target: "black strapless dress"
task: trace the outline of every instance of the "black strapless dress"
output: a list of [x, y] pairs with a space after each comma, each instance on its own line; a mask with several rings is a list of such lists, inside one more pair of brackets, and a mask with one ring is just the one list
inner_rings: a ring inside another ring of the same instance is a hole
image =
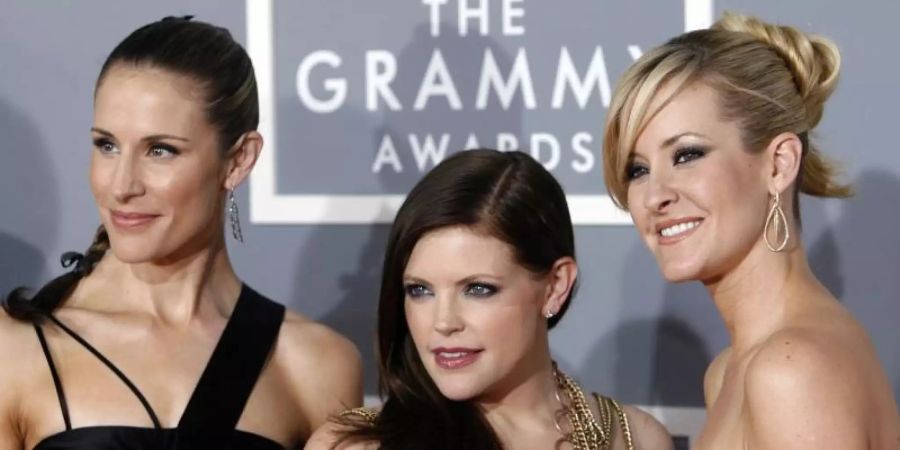
[[41, 326], [36, 323], [35, 328], [54, 381], [66, 429], [43, 439], [35, 446], [34, 450], [147, 450], [202, 449], [285, 450], [280, 444], [262, 436], [239, 430], [235, 428], [253, 388], [272, 350], [285, 314], [284, 306], [270, 300], [244, 285], [232, 314], [225, 328], [177, 426], [173, 428], [163, 428], [148, 401], [132, 382], [116, 366], [85, 340], [52, 315], [46, 317], [92, 353], [122, 380], [142, 404], [153, 423], [153, 428], [130, 426], [92, 426], [73, 429], [61, 379], [53, 361]]

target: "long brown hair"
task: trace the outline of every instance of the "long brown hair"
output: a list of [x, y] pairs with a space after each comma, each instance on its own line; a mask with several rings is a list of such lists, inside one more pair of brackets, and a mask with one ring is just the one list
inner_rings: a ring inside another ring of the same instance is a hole
[[[351, 427], [342, 440], [379, 442], [381, 449], [460, 449], [473, 450], [502, 448], [500, 441], [476, 405], [468, 401], [452, 401], [443, 396], [425, 369], [410, 335], [404, 309], [403, 274], [415, 244], [429, 232], [449, 226], [466, 226], [506, 242], [513, 250], [517, 262], [534, 273], [546, 273], [560, 257], [575, 257], [574, 234], [564, 192], [552, 175], [531, 157], [520, 152], [504, 152], [483, 149], [460, 152], [440, 163], [414, 187], [399, 210], [391, 230], [384, 259], [378, 311], [378, 357], [381, 396], [386, 400], [374, 424], [347, 417], [340, 422]], [[552, 328], [562, 317], [570, 301], [566, 301], [561, 311], [547, 322]]]

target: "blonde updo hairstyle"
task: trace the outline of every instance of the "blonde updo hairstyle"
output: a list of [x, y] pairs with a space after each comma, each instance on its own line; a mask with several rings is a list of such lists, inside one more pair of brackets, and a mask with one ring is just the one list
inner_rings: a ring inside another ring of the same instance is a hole
[[[797, 133], [804, 145], [801, 167], [793, 192], [794, 216], [799, 220], [798, 192], [820, 197], [847, 197], [852, 195], [852, 187], [835, 182], [838, 168], [809, 141], [808, 133], [821, 121], [825, 102], [834, 90], [838, 79], [841, 57], [835, 44], [824, 37], [806, 34], [792, 27], [769, 24], [756, 18], [732, 13], [726, 14], [709, 29], [687, 32], [645, 54], [625, 72], [614, 93], [607, 117], [603, 149], [605, 183], [614, 203], [622, 209], [627, 209], [627, 169], [637, 138], [656, 113], [684, 88], [695, 82], [704, 82], [719, 93], [719, 108], [724, 120], [737, 122], [741, 128], [744, 147], [749, 151], [763, 151], [774, 137], [785, 132]], [[664, 85], [672, 87], [670, 98], [654, 104], [661, 105], [651, 111], [651, 102]]]

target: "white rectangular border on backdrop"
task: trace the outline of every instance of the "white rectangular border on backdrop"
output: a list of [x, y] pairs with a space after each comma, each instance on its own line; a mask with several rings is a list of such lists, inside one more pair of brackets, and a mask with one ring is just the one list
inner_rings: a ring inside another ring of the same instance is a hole
[[[246, 0], [247, 50], [254, 64], [258, 86], [260, 109], [259, 131], [265, 137], [265, 145], [249, 181], [250, 221], [255, 224], [362, 224], [391, 223], [405, 196], [399, 195], [278, 194], [277, 190], [276, 169], [277, 160], [274, 43], [273, 0]], [[615, 207], [608, 195], [569, 195], [567, 198], [574, 225], [627, 225], [631, 223], [629, 215]], [[684, 0], [685, 30], [705, 28], [711, 25], [713, 17], [713, 0]]]

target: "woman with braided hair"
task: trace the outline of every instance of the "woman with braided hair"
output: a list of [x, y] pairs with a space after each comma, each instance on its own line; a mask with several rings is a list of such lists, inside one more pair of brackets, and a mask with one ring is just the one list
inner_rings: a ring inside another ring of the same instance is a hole
[[247, 177], [261, 151], [256, 84], [249, 56], [225, 29], [186, 18], [167, 18], [138, 28], [114, 49], [100, 71], [94, 97], [90, 184], [102, 225], [86, 255], [64, 255], [72, 270], [44, 286], [29, 299], [21, 289], [8, 296], [0, 325], [0, 449], [297, 449], [331, 413], [361, 403], [360, 361], [348, 340], [260, 295], [240, 281], [229, 260], [225, 243], [226, 201], [234, 237], [242, 238], [232, 191]]
[[412, 189], [394, 220], [385, 254], [379, 302], [377, 351], [383, 404], [379, 411], [360, 409], [350, 411], [318, 431], [307, 446], [307, 450], [380, 448], [385, 449], [474, 450], [492, 449], [667, 450], [674, 444], [665, 429], [648, 414], [603, 396], [586, 394], [578, 383], [556, 367], [551, 358], [548, 333], [561, 319], [569, 306], [578, 275], [573, 229], [563, 190], [547, 170], [526, 153], [485, 150], [462, 151], [439, 164]]
[[746, 16], [727, 14], [710, 29], [686, 33], [643, 55], [623, 76], [615, 92], [607, 118], [604, 148], [604, 178], [613, 201], [630, 212], [638, 232], [656, 258], [666, 280], [677, 281], [699, 280], [707, 288], [731, 336], [730, 346], [717, 356], [707, 370], [704, 382], [708, 418], [696, 449], [777, 449], [808, 450], [900, 449], [900, 424], [892, 390], [865, 330], [816, 278], [809, 266], [800, 236], [799, 194], [837, 198], [850, 196], [852, 189], [835, 181], [836, 168], [814, 144], [811, 134], [822, 117], [826, 100], [836, 87], [840, 63], [839, 51], [830, 40]]

